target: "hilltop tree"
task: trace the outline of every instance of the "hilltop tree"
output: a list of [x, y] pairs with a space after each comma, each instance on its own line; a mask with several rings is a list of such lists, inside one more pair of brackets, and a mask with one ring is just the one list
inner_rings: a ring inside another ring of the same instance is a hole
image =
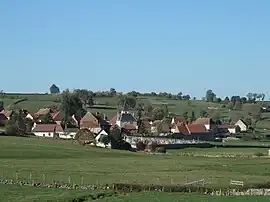
[[58, 88], [54, 83], [50, 88], [50, 93], [53, 94], [59, 94], [60, 92], [59, 86]]
[[176, 95], [177, 97], [177, 99], [181, 100], [182, 98], [183, 93], [181, 92], [180, 92]]
[[225, 97], [224, 101], [226, 104], [230, 102], [230, 101], [229, 97]]
[[205, 99], [206, 99], [207, 102], [213, 102], [215, 99], [216, 95], [213, 91], [209, 89], [210, 90], [207, 90]]
[[251, 92], [246, 95], [249, 101], [251, 101], [253, 98], [253, 94]]

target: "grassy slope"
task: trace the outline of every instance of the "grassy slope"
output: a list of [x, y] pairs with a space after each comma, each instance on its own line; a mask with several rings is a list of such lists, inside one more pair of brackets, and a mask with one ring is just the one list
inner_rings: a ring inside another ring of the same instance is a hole
[[[27, 187], [11, 185], [0, 185], [0, 202], [32, 202], [36, 201], [43, 202], [47, 201], [62, 202], [70, 202], [74, 200], [72, 199], [86, 197], [88, 202], [93, 201], [91, 197], [89, 197], [90, 194], [95, 195], [99, 193], [107, 193], [104, 191], [89, 191], [71, 190], [51, 189], [43, 188]], [[221, 202], [225, 201], [234, 202], [240, 202], [244, 201], [251, 202], [257, 202], [255, 201], [265, 202], [269, 200], [268, 197], [250, 197], [245, 196], [237, 197], [216, 197], [210, 196], [196, 195], [173, 193], [157, 193], [154, 192], [150, 193], [127, 194], [122, 196], [115, 196], [94, 200], [100, 202]]]
[[[237, 180], [242, 180], [246, 183], [259, 182], [263, 182], [269, 179], [269, 175], [270, 164], [269, 159], [263, 158], [257, 158], [251, 159], [246, 157], [228, 158], [220, 158], [192, 157], [177, 155], [177, 153], [182, 152], [208, 153], [214, 151], [217, 153], [222, 152], [226, 152], [225, 149], [219, 150], [199, 149], [195, 150], [187, 149], [188, 150], [171, 151], [166, 155], [149, 155], [141, 153], [134, 153], [122, 151], [115, 151], [104, 149], [84, 147], [77, 145], [73, 141], [10, 137], [0, 137], [0, 177], [15, 179], [17, 171], [19, 179], [29, 179], [31, 172], [32, 180], [42, 181], [45, 175], [45, 182], [59, 181], [68, 182], [69, 176], [73, 183], [81, 184], [83, 179], [83, 184], [109, 184], [114, 182], [145, 183], [181, 184], [185, 183], [187, 175], [189, 181], [199, 180], [204, 177], [211, 186], [227, 186], [230, 179]], [[250, 154], [250, 150], [246, 149], [241, 150], [237, 149], [238, 152]], [[260, 149], [253, 149], [252, 152], [263, 151]], [[230, 148], [226, 151], [230, 152]]]
[[[187, 111], [190, 112], [195, 111], [196, 116], [199, 116], [202, 109], [207, 110], [208, 106], [216, 107], [220, 108], [220, 104], [209, 103], [202, 101], [192, 101], [170, 100], [165, 98], [155, 97], [138, 97], [139, 101], [145, 103], [149, 103], [155, 106], [158, 106], [162, 104], [168, 104], [169, 110], [170, 111], [177, 114], [182, 114]], [[18, 106], [25, 108], [32, 112], [36, 112], [39, 108], [52, 106], [53, 105], [59, 105], [59, 96], [57, 99], [57, 95], [49, 95], [43, 94], [45, 95], [8, 95], [4, 98], [0, 98], [0, 100], [4, 101], [5, 105], [6, 106], [11, 104], [18, 100], [23, 98], [27, 98], [29, 100], [19, 103]], [[101, 97], [94, 100], [100, 104], [105, 104], [109, 106], [116, 107], [118, 98], [116, 97]], [[106, 109], [102, 111], [111, 117], [116, 113], [116, 110], [106, 110]], [[224, 114], [226, 110], [222, 109], [218, 109]]]

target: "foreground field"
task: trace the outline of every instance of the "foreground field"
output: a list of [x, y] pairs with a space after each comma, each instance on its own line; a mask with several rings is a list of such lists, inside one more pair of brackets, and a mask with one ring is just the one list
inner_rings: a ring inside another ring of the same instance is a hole
[[188, 194], [170, 193], [157, 193], [153, 192], [139, 193], [125, 194], [115, 193], [111, 191], [86, 191], [72, 190], [50, 189], [28, 187], [9, 185], [0, 185], [0, 202], [32, 202], [36, 201], [43, 202], [51, 201], [60, 202], [71, 202], [76, 200], [79, 201], [84, 199], [85, 202], [97, 201], [98, 202], [228, 202], [246, 202], [265, 202], [270, 200], [266, 197], [255, 196], [253, 197], [249, 196], [249, 197], [244, 196], [232, 197], [218, 197]]
[[[208, 187], [228, 187], [229, 180], [241, 180], [248, 184], [253, 183], [262, 183], [269, 180], [270, 172], [270, 162], [267, 157], [255, 158], [248, 158], [251, 152], [263, 151], [262, 149], [220, 149], [216, 148], [210, 149], [187, 149], [175, 151], [170, 151], [164, 155], [152, 155], [141, 153], [136, 153], [78, 146], [76, 142], [60, 140], [30, 138], [8, 137], [0, 137], [0, 177], [7, 179], [29, 180], [50, 183], [55, 181], [76, 183], [77, 184], [110, 184], [120, 182], [124, 183], [165, 184], [183, 184], [204, 178]], [[217, 157], [219, 158], [209, 158], [201, 156], [197, 157], [179, 155], [186, 152], [206, 154], [239, 152], [244, 154], [240, 157], [230, 158]], [[267, 149], [263, 150], [267, 153]]]

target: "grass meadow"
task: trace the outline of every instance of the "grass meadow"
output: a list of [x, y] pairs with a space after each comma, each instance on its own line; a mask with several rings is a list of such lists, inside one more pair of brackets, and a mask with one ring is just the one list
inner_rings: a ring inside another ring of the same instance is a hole
[[[247, 183], [265, 182], [270, 174], [270, 162], [268, 157], [253, 158], [249, 157], [256, 152], [262, 152], [267, 153], [267, 149], [255, 148], [223, 148], [169, 150], [167, 155], [153, 155], [121, 151], [109, 150], [100, 148], [84, 147], [80, 146], [74, 141], [31, 138], [9, 137], [0, 137], [0, 177], [12, 179], [18, 178], [26, 180], [30, 178], [33, 180], [50, 182], [55, 181], [68, 182], [69, 180], [77, 184], [108, 184], [120, 182], [124, 183], [165, 184], [183, 184], [187, 181], [193, 181], [205, 178], [209, 186], [227, 186], [230, 179], [235, 180], [241, 180]], [[228, 154], [237, 153], [242, 155], [233, 158], [229, 158], [221, 156], [216, 158], [212, 157], [196, 156], [196, 157], [181, 155], [185, 153], [200, 154]]]
[[[29, 180], [36, 182], [40, 182], [51, 183], [55, 181], [87, 185], [94, 184], [110, 184], [119, 182], [126, 183], [161, 184], [182, 184], [204, 178], [207, 186], [212, 187], [229, 187], [229, 180], [241, 180], [245, 183], [262, 183], [269, 180], [270, 172], [270, 163], [269, 158], [264, 157], [256, 158], [251, 158], [250, 155], [255, 152], [267, 152], [267, 149], [253, 148], [229, 148], [193, 149], [169, 150], [167, 154], [154, 155], [89, 147], [85, 147], [78, 145], [75, 141], [16, 137], [0, 137], [0, 178], [8, 179]], [[71, 201], [77, 197], [88, 197], [87, 201], [91, 201], [90, 192], [61, 190], [26, 187], [20, 187], [13, 185], [1, 185], [0, 192], [2, 201], [49, 201]], [[265, 197], [228, 197], [230, 198], [191, 195], [182, 194], [156, 193], [137, 193], [113, 196], [95, 201], [128, 201], [132, 202], [155, 201], [191, 201], [195, 202], [200, 201], [266, 201]], [[228, 158], [222, 157], [215, 158], [200, 156], [184, 156], [183, 153], [202, 154], [221, 154], [240, 153], [241, 156], [234, 158]]]
[[[80, 199], [84, 199], [84, 202], [89, 202], [93, 201], [100, 202], [228, 202], [268, 202], [270, 198], [261, 196], [238, 196], [236, 197], [208, 196], [192, 194], [166, 193], [150, 192], [138, 193], [122, 194], [118, 193], [114, 193], [110, 191], [92, 191], [70, 190], [53, 189], [29, 187], [25, 187], [12, 185], [0, 185], [0, 201], [3, 202], [44, 202], [52, 201], [57, 202], [72, 202]], [[103, 194], [103, 197], [96, 199], [97, 196]]]

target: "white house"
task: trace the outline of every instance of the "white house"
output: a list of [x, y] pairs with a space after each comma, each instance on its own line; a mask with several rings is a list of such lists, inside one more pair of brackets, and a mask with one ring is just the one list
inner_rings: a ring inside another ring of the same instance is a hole
[[97, 148], [98, 147], [107, 148], [111, 148], [111, 144], [110, 143], [106, 145], [102, 142], [101, 143], [101, 138], [104, 136], [108, 136], [108, 133], [105, 131], [103, 130], [99, 132], [95, 139], [96, 143]]
[[59, 135], [59, 136], [64, 134], [64, 130], [63, 129], [60, 125], [54, 124], [34, 124], [33, 129], [32, 127], [32, 131], [36, 136], [43, 137], [50, 137], [52, 138], [57, 136], [55, 135]]
[[241, 119], [240, 119], [234, 124], [237, 126], [239, 126], [241, 131], [247, 131], [248, 129], [248, 127], [246, 123]]
[[61, 134], [63, 133], [59, 134], [59, 138], [64, 139], [75, 139], [76, 133], [77, 133], [79, 129], [77, 128], [68, 128], [63, 132], [65, 133]]

